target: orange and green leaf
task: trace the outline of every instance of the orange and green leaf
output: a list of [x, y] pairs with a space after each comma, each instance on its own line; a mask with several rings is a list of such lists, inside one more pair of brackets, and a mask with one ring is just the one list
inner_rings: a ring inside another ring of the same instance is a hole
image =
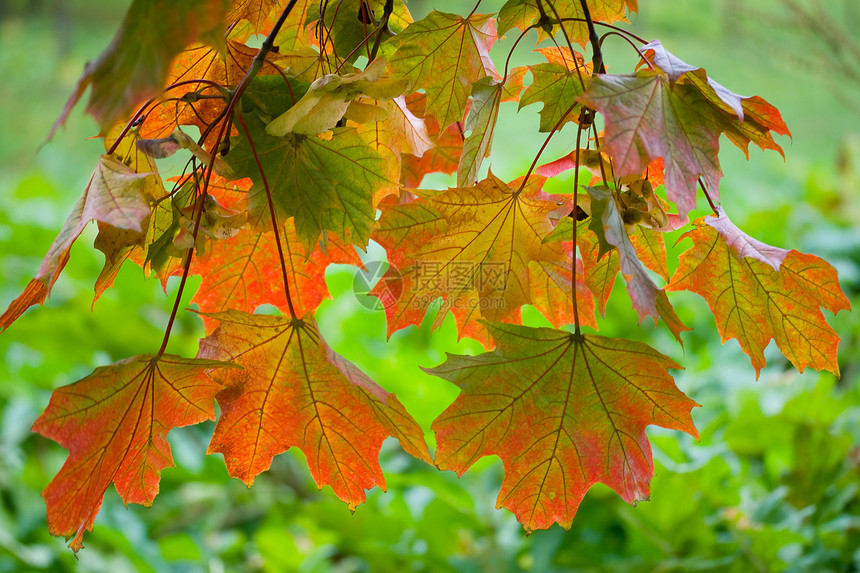
[[579, 505], [589, 488], [598, 482], [608, 485], [630, 504], [648, 498], [654, 467], [645, 428], [653, 424], [699, 436], [689, 413], [696, 404], [677, 389], [667, 370], [678, 367], [672, 360], [641, 343], [592, 335], [579, 335], [551, 329], [492, 323], [485, 323], [497, 347], [494, 351], [476, 356], [448, 355], [446, 363], [426, 371], [457, 384], [462, 393], [432, 424], [438, 442], [436, 461], [440, 469], [450, 469], [461, 475], [483, 456], [499, 455], [505, 467], [505, 476], [496, 504], [512, 511], [528, 531], [549, 528], [554, 522], [569, 529]]
[[[572, 315], [572, 285], [561, 278], [563, 269], [570, 277], [573, 252], [557, 242], [543, 244], [543, 239], [552, 232], [554, 224], [551, 214], [559, 209], [559, 203], [541, 191], [543, 178], [533, 177], [521, 192], [491, 175], [471, 187], [450, 189], [440, 193], [430, 192], [406, 205], [386, 206], [374, 237], [389, 252], [389, 260], [396, 270], [389, 270], [389, 275], [398, 271], [403, 281], [403, 295], [397, 303], [386, 307], [389, 334], [408, 325], [420, 323], [429, 304], [440, 297], [444, 300], [436, 319], [437, 326], [450, 309], [456, 318], [461, 335], [469, 335], [488, 342], [476, 320], [480, 318], [501, 321], [517, 320], [520, 306], [536, 302], [530, 284], [539, 282], [545, 305], [551, 300], [564, 301], [565, 310], [546, 317], [556, 325], [565, 324]], [[595, 326], [590, 300], [580, 300], [582, 324]]]
[[273, 457], [294, 446], [304, 453], [314, 480], [320, 488], [328, 484], [351, 509], [365, 501], [365, 490], [377, 485], [385, 490], [385, 481], [378, 459], [382, 442], [389, 436], [395, 436], [408, 453], [431, 464], [422, 431], [393, 394], [387, 393], [353, 365], [333, 352], [320, 337], [317, 327], [310, 315], [303, 319], [252, 314], [231, 310], [209, 316], [220, 323], [213, 333], [200, 341], [199, 357], [232, 361], [245, 369], [215, 372], [212, 376], [226, 388], [217, 397], [222, 413], [210, 442], [209, 453], [222, 453], [230, 475], [250, 485], [256, 476], [270, 467]]
[[[286, 314], [288, 307], [280, 260], [274, 233], [249, 229], [229, 239], [213, 242], [210, 252], [194, 261], [193, 273], [202, 275], [202, 282], [191, 302], [198, 305], [208, 332], [218, 323], [206, 314], [234, 309], [253, 313], [260, 305], [271, 304]], [[291, 218], [280, 231], [280, 238], [287, 268], [287, 277], [293, 290], [292, 300], [295, 310], [302, 315], [312, 313], [328, 295], [324, 278], [326, 266], [333, 263], [362, 265], [353, 247], [343, 245], [329, 235], [324, 252], [319, 245], [308, 255], [297, 239]]]
[[695, 221], [695, 228], [683, 236], [693, 241], [693, 246], [681, 255], [679, 266], [666, 290], [689, 290], [704, 297], [713, 311], [722, 340], [736, 338], [744, 352], [749, 355], [758, 376], [765, 365], [764, 350], [772, 339], [796, 368], [801, 371], [810, 366], [817, 370], [827, 370], [838, 375], [837, 349], [839, 338], [826, 321], [821, 308], [834, 313], [851, 308], [840, 287], [835, 269], [818, 257], [794, 251], [783, 252], [777, 270], [773, 267], [775, 251], [762, 248], [763, 244], [732, 232], [728, 243], [721, 230], [728, 226], [714, 216]]
[[174, 466], [170, 446], [166, 438], [170, 429], [214, 419], [214, 397], [222, 387], [208, 377], [207, 372], [232, 366], [220, 361], [188, 359], [167, 355], [159, 356], [141, 355], [99, 368], [82, 380], [54, 391], [49, 405], [33, 426], [33, 430], [57, 442], [69, 450], [69, 456], [62, 468], [43, 493], [48, 509], [48, 520], [51, 534], [72, 538], [70, 546], [76, 551], [82, 548], [84, 531], [91, 529], [107, 489], [112, 482], [124, 502], [151, 505], [158, 491], [161, 470]]

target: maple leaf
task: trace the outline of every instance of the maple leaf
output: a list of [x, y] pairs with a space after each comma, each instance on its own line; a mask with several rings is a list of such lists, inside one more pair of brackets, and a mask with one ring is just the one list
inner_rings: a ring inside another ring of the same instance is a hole
[[154, 95], [163, 87], [171, 60], [188, 45], [200, 39], [216, 45], [223, 45], [221, 35], [228, 4], [227, 0], [192, 0], [178, 4], [167, 0], [134, 0], [120, 28], [110, 45], [98, 58], [86, 64], [83, 74], [49, 136], [63, 123], [87, 87], [92, 86], [87, 110], [105, 130], [115, 121], [126, 115], [132, 106]]
[[266, 134], [264, 122], [254, 114], [245, 118], [253, 145], [243, 134], [231, 147], [230, 163], [237, 177], [250, 177], [254, 185], [248, 196], [251, 220], [260, 220], [260, 214], [267, 211], [268, 198], [265, 189], [267, 184], [280, 221], [293, 216], [299, 239], [309, 252], [317, 242], [323, 231], [332, 231], [351, 244], [366, 245], [376, 213], [373, 202], [375, 192], [389, 183], [385, 178], [386, 160], [357, 134], [354, 128], [336, 128], [330, 141], [293, 132], [281, 137]]
[[49, 405], [33, 425], [33, 430], [57, 442], [71, 452], [65, 464], [43, 493], [48, 509], [48, 520], [51, 534], [72, 538], [70, 545], [76, 552], [82, 548], [83, 534], [92, 527], [107, 488], [113, 482], [124, 503], [138, 503], [149, 506], [158, 492], [161, 469], [174, 466], [170, 446], [165, 437], [171, 429], [214, 419], [214, 397], [221, 387], [207, 376], [207, 372], [233, 366], [220, 361], [189, 359], [168, 355], [157, 356], [141, 355], [99, 368], [78, 382], [59, 388], [53, 392]]
[[[656, 322], [661, 317], [677, 341], [681, 342], [680, 332], [690, 329], [682, 323], [675, 313], [664, 290], [657, 287], [648, 274], [628, 234], [627, 229], [614, 196], [607, 188], [591, 188], [587, 189], [591, 197], [592, 214], [590, 228], [595, 231], [599, 241], [615, 247], [619, 254], [619, 265], [626, 282], [628, 294], [641, 322], [647, 316], [652, 316]], [[603, 246], [598, 256], [602, 256]]]
[[642, 69], [631, 75], [601, 75], [593, 79], [581, 102], [597, 109], [604, 115], [606, 124], [604, 143], [606, 150], [612, 157], [615, 174], [620, 177], [641, 175], [650, 162], [663, 157], [665, 164], [665, 184], [669, 198], [676, 203], [682, 218], [695, 207], [697, 180], [703, 178], [714, 201], [719, 199], [718, 188], [721, 172], [718, 159], [719, 135], [723, 133], [746, 153], [748, 142], [752, 141], [764, 149], [781, 150], [768, 131], [789, 135], [788, 130], [775, 108], [760, 98], [746, 98], [733, 93], [706, 76], [704, 69], [691, 67], [666, 51], [658, 41], [646, 46], [646, 56], [652, 69]]
[[[589, 40], [589, 32], [579, 0], [567, 2], [553, 2], [556, 12], [542, 4], [539, 0], [508, 0], [502, 7], [498, 16], [499, 35], [503, 35], [509, 30], [516, 27], [523, 31], [534, 25], [541, 26], [541, 38], [551, 35], [559, 28], [556, 13], [562, 20], [567, 36], [571, 41], [584, 46]], [[626, 21], [625, 9], [636, 12], [638, 0], [588, 0], [589, 12], [592, 19], [610, 24], [619, 21]], [[545, 14], [547, 20], [541, 20]]]
[[408, 453], [431, 464], [421, 429], [393, 394], [388, 394], [350, 363], [333, 352], [320, 337], [315, 323], [309, 314], [305, 319], [250, 314], [232, 310], [209, 315], [221, 323], [213, 333], [200, 341], [200, 357], [233, 360], [245, 370], [215, 372], [213, 376], [226, 387], [217, 397], [222, 413], [210, 442], [209, 453], [223, 452], [229, 473], [250, 485], [258, 474], [269, 468], [273, 457], [296, 445], [303, 451], [317, 486], [330, 485], [338, 496], [352, 508], [365, 501], [365, 490], [377, 485], [385, 490], [385, 480], [378, 462], [379, 450], [386, 437], [395, 436]]
[[571, 54], [569, 49], [563, 50], [540, 49], [549, 62], [528, 67], [534, 77], [532, 83], [522, 95], [519, 105], [520, 109], [531, 104], [541, 102], [543, 106], [540, 112], [540, 132], [548, 132], [561, 128], [565, 123], [577, 121], [581, 105], [575, 101], [584, 93], [584, 83], [590, 76], [590, 66], [585, 65], [581, 55], [577, 53]]
[[[374, 237], [387, 251], [392, 266], [380, 284], [384, 287], [396, 272], [402, 275], [404, 296], [394, 304], [386, 305], [389, 335], [404, 326], [420, 323], [429, 304], [439, 297], [443, 297], [443, 305], [436, 317], [437, 327], [449, 310], [455, 314], [461, 336], [467, 335], [488, 342], [475, 318], [481, 317], [497, 320], [515, 320], [520, 306], [536, 302], [530, 284], [541, 283], [541, 304], [551, 306], [550, 300], [566, 302], [567, 310], [554, 312], [546, 317], [555, 324], [561, 324], [573, 315], [571, 284], [560, 277], [572, 274], [572, 247], [566, 249], [557, 243], [543, 244], [542, 239], [551, 233], [554, 223], [550, 216], [560, 205], [540, 190], [544, 178], [533, 177], [521, 192], [490, 175], [472, 187], [452, 188], [440, 193], [416, 191], [425, 195], [410, 203], [385, 207]], [[585, 306], [580, 309], [582, 324], [594, 327], [593, 308]], [[377, 288], [370, 293], [384, 296]]]
[[143, 222], [147, 220], [151, 212], [150, 201], [164, 190], [157, 176], [152, 173], [137, 173], [114, 157], [107, 155], [102, 155], [89, 183], [73, 208], [62, 229], [52, 244], [33, 280], [0, 318], [1, 333], [30, 306], [43, 303], [68, 260], [71, 247], [90, 221], [97, 220], [114, 228], [141, 232]]
[[[166, 98], [148, 111], [140, 128], [140, 136], [145, 139], [161, 138], [170, 134], [180, 125], [196, 126], [205, 137], [204, 143], [212, 145], [218, 136], [218, 130], [208, 128], [220, 116], [227, 104], [224, 99], [210, 97], [218, 94], [212, 85], [235, 86], [244, 76], [258, 50], [253, 49], [244, 44], [245, 39], [238, 29], [234, 31], [225, 42], [224, 50], [220, 50], [206, 44], [198, 43], [187, 47], [174, 58], [167, 73], [165, 84], [170, 85], [182, 83], [182, 87], [171, 93], [175, 98]], [[277, 68], [267, 59], [259, 73], [258, 79], [278, 72]]]
[[474, 14], [466, 18], [457, 15], [433, 11], [425, 18], [410, 25], [392, 41], [394, 51], [389, 58], [392, 69], [396, 75], [407, 78], [425, 90], [427, 98], [426, 111], [436, 117], [442, 129], [463, 118], [466, 102], [471, 92], [472, 83], [486, 76], [497, 77], [497, 73], [488, 52], [496, 40], [493, 20], [490, 16]]
[[821, 311], [822, 307], [833, 313], [851, 308], [841, 289], [835, 270], [821, 258], [796, 251], [778, 250], [746, 236], [721, 213], [720, 217], [707, 217], [694, 222], [695, 228], [682, 236], [693, 240], [693, 247], [681, 254], [679, 266], [666, 288], [670, 290], [689, 290], [704, 297], [714, 315], [723, 343], [730, 338], [736, 338], [744, 352], [749, 356], [758, 376], [766, 363], [763, 351], [773, 338], [782, 352], [801, 373], [808, 365], [819, 371], [828, 370], [838, 376], [837, 350], [839, 338], [827, 323]]
[[496, 323], [485, 323], [496, 344], [496, 350], [476, 356], [448, 355], [446, 363], [425, 371], [450, 381], [462, 389], [460, 395], [432, 424], [438, 443], [436, 461], [440, 469], [450, 469], [461, 475], [482, 456], [498, 455], [505, 465], [505, 475], [496, 505], [510, 509], [529, 532], [557, 523], [569, 529], [579, 504], [592, 484], [602, 482], [615, 490], [629, 503], [648, 498], [654, 467], [645, 428], [653, 424], [699, 436], [689, 413], [697, 404], [678, 390], [666, 369], [679, 368], [672, 360], [641, 343], [592, 335], [580, 335], [557, 330]]
[[[233, 309], [249, 312], [255, 311], [260, 305], [270, 304], [286, 313], [289, 308], [283, 284], [283, 276], [274, 233], [247, 230], [227, 240], [214, 242], [208, 254], [195, 259], [192, 273], [202, 275], [202, 281], [191, 303], [198, 303], [207, 332], [211, 332], [217, 323], [206, 314]], [[333, 263], [361, 265], [361, 261], [353, 247], [343, 245], [329, 235], [324, 251], [318, 247], [309, 253], [299, 244], [291, 218], [279, 232], [286, 264], [289, 283], [293, 288], [292, 302], [296, 311], [303, 315], [313, 312], [328, 295], [324, 278], [326, 266]]]

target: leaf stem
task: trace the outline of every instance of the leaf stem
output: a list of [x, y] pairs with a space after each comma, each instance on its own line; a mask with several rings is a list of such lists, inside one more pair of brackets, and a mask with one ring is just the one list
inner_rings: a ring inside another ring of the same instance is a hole
[[576, 216], [578, 204], [578, 199], [580, 160], [580, 155], [581, 135], [583, 130], [581, 125], [578, 126], [576, 138], [575, 159], [576, 166], [574, 176], [573, 207], [572, 211], [573, 219], [573, 243], [572, 270], [571, 286], [572, 292], [575, 329], [575, 334], [581, 334], [580, 319], [579, 317], [576, 282], [577, 260], [577, 233], [578, 221]]
[[298, 318], [293, 303], [289, 286], [287, 268], [279, 231], [279, 225], [274, 207], [270, 188], [264, 170], [244, 119], [241, 114], [236, 114], [239, 123], [244, 131], [256, 164], [262, 179], [263, 185], [265, 190], [276, 243], [281, 265], [282, 275], [285, 293], [290, 314], [293, 319]]
[[[593, 25], [609, 28], [621, 34], [629, 37], [643, 44], [649, 43], [646, 40], [629, 31], [614, 25], [599, 21], [593, 21]], [[572, 21], [582, 22], [586, 23], [589, 21], [585, 18], [568, 17], [559, 19], [561, 22]]]
[[183, 272], [170, 317], [167, 324], [161, 345], [155, 357], [156, 360], [162, 357], [166, 350], [169, 339], [178, 311], [181, 300], [187, 281], [195, 248], [200, 224], [204, 208], [205, 194], [201, 194], [197, 196], [195, 203], [195, 215], [194, 226], [192, 234], [192, 246], [187, 249], [186, 259], [183, 265]]
[[383, 34], [388, 26], [388, 22], [393, 10], [393, 0], [387, 0], [383, 8], [383, 13], [378, 26], [378, 31], [369, 58], [369, 62], [373, 61], [376, 57], [381, 44]]
[[580, 0], [580, 2], [589, 32], [589, 39], [593, 52], [592, 57], [594, 73], [605, 74], [605, 68], [599, 39], [588, 7], [587, 0]]
[[475, 14], [479, 7], [482, 2], [482, 0], [478, 0], [473, 8], [467, 17], [467, 19], [472, 17], [471, 16]]
[[698, 181], [699, 185], [704, 193], [707, 200], [714, 213], [719, 216], [720, 214], [718, 207], [714, 203], [701, 178], [699, 178]]
[[[212, 161], [204, 167], [204, 179], [202, 187], [202, 192], [197, 195], [195, 208], [197, 212], [195, 218], [195, 224], [192, 234], [192, 245], [188, 250], [179, 287], [171, 314], [167, 325], [162, 343], [157, 356], [162, 356], [166, 348], [175, 321], [179, 306], [186, 284], [196, 243], [200, 222], [204, 208], [204, 204], [215, 163], [215, 156], [225, 135], [230, 136], [227, 130], [228, 122], [223, 122], [214, 146]], [[298, 0], [290, 0], [289, 4], [285, 7], [271, 31], [264, 41], [247, 72], [235, 89], [230, 92], [230, 99], [222, 116], [230, 117], [237, 103], [252, 80], [259, 72], [267, 55], [273, 47], [275, 38]], [[124, 128], [123, 135], [133, 124], [133, 120]], [[134, 122], [145, 107], [144, 105], [135, 116]]]
[[517, 192], [518, 193], [522, 191], [527, 183], [529, 178], [533, 172], [540, 157], [551, 139], [559, 129], [570, 113], [579, 103], [575, 101], [562, 115], [545, 140], [530, 166]]
[[538, 25], [534, 24], [525, 29], [520, 35], [514, 43], [506, 59], [503, 77], [501, 82], [503, 83], [507, 80], [511, 58], [517, 46], [522, 39], [527, 35], [529, 31], [537, 27]]
[[571, 56], [574, 60], [574, 66], [583, 89], [584, 91], [586, 87], [584, 79], [576, 58], [576, 53], [566, 29], [562, 23], [561, 25], [561, 18], [557, 10], [554, 5], [550, 0], [546, 0], [546, 1], [555, 17], [560, 23], [560, 27], [569, 49], [571, 53]]

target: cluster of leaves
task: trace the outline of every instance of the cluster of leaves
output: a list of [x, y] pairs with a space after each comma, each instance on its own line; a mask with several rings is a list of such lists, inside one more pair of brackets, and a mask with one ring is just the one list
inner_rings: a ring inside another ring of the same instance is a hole
[[[296, 445], [303, 452], [317, 486], [329, 485], [351, 508], [365, 501], [365, 489], [386, 484], [378, 460], [381, 443], [391, 435], [414, 457], [461, 474], [483, 456], [499, 455], [506, 467], [497, 505], [512, 510], [528, 531], [558, 523], [567, 528], [590, 485], [605, 482], [629, 503], [648, 498], [654, 462], [644, 428], [653, 424], [698, 435], [689, 413], [696, 404], [676, 387], [668, 371], [680, 366], [645, 344], [581, 332], [597, 326], [619, 271], [639, 317], [661, 320], [680, 343], [683, 326], [666, 293], [686, 289], [707, 299], [723, 339], [736, 338], [758, 372], [765, 366], [763, 351], [772, 338], [795, 367], [837, 372], [837, 337], [822, 314], [849, 308], [832, 267], [818, 257], [765, 245], [736, 228], [718, 202], [720, 135], [747, 152], [749, 143], [782, 152], [771, 134], [789, 135], [778, 111], [760, 97], [740, 97], [671, 54], [657, 41], [647, 43], [613, 25], [637, 7], [633, 0], [507, 0], [495, 15], [479, 14], [480, 2], [465, 16], [435, 11], [415, 22], [402, 0], [260, 1], [195, 0], [177, 8], [162, 2], [135, 1], [112, 46], [87, 67], [59, 123], [90, 86], [88, 109], [103, 127], [106, 152], [34, 279], [0, 318], [3, 331], [30, 306], [44, 302], [87, 223], [97, 221], [105, 265], [95, 284], [96, 299], [110, 286], [126, 259], [162, 280], [180, 276], [180, 288], [160, 349], [100, 369], [55, 393], [33, 429], [70, 449], [69, 459], [45, 492], [51, 533], [66, 536], [77, 551], [112, 482], [126, 503], [152, 504], [162, 470], [173, 462], [166, 436], [170, 429], [215, 418], [216, 399], [221, 410], [208, 451], [222, 453], [230, 474], [249, 484], [281, 453]], [[488, 350], [479, 356], [453, 356], [430, 372], [461, 387], [459, 398], [433, 423], [438, 448], [431, 459], [421, 429], [398, 400], [325, 345], [314, 322], [314, 312], [327, 293], [323, 273], [330, 263], [362, 264], [355, 251], [372, 240], [385, 247], [392, 267], [374, 291], [386, 308], [389, 332], [421, 323], [431, 303], [441, 300], [435, 324], [451, 312], [461, 335], [478, 339]], [[570, 122], [575, 128], [571, 154], [539, 166], [542, 147], [527, 173], [508, 184], [483, 170], [504, 101], [541, 105], [539, 130], [551, 138]], [[164, 353], [189, 275], [203, 276], [194, 299], [207, 332], [194, 359]], [[533, 29], [551, 46], [539, 50], [545, 62], [499, 71], [488, 54], [499, 33], [524, 36]], [[626, 35], [642, 58], [634, 74], [606, 75], [595, 24]], [[663, 233], [687, 226], [693, 243], [670, 278]], [[154, 161], [182, 151], [191, 155], [182, 174], [165, 181]], [[419, 188], [426, 173], [456, 173], [457, 187], [442, 191]], [[576, 168], [571, 194], [547, 195], [545, 181]], [[520, 308], [533, 304], [555, 328], [522, 326]], [[689, 223], [700, 189], [715, 215]], [[579, 189], [580, 166], [593, 173], [585, 192]], [[279, 308], [280, 316], [254, 313], [264, 303]], [[267, 36], [260, 49], [249, 46], [258, 35]], [[576, 48], [591, 47], [590, 63]]]

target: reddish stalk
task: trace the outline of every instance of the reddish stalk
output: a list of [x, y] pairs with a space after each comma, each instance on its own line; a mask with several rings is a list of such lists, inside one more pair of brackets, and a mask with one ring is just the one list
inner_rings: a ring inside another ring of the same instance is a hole
[[[225, 135], [229, 122], [222, 122], [213, 150], [212, 160], [204, 169], [204, 179], [201, 192], [197, 195], [195, 208], [196, 212], [194, 229], [192, 233], [193, 244], [189, 249], [184, 265], [182, 276], [174, 304], [157, 357], [162, 356], [166, 348], [175, 321], [182, 295], [186, 285], [203, 211], [203, 203], [208, 192], [209, 183], [214, 170], [215, 156]], [[265, 40], [241, 82], [231, 93], [230, 99], [222, 117], [231, 115], [237, 103], [252, 80], [261, 69], [267, 55], [274, 45], [274, 41], [289, 14], [298, 0], [291, 0], [284, 9], [272, 30]], [[129, 122], [124, 131], [125, 133], [134, 122]]]
[[573, 245], [572, 268], [572, 276], [571, 283], [573, 302], [575, 332], [577, 335], [581, 334], [580, 321], [578, 309], [578, 305], [576, 283], [576, 273], [577, 231], [578, 221], [576, 216], [578, 204], [578, 184], [580, 164], [580, 146], [581, 142], [582, 126], [578, 125], [576, 140], [575, 157], [574, 191], [573, 206], [572, 212], [573, 218]]
[[520, 193], [524, 188], [528, 180], [533, 172], [540, 157], [551, 139], [558, 131], [563, 122], [564, 122], [570, 113], [579, 102], [574, 102], [563, 114], [549, 134], [540, 148], [516, 193]]
[[701, 178], [699, 178], [698, 183], [702, 190], [708, 202], [714, 213], [718, 216], [720, 215], [718, 208], [713, 201], [708, 192]]
[[280, 260], [285, 293], [290, 314], [293, 319], [297, 318], [292, 299], [288, 281], [288, 275], [285, 258], [281, 242], [278, 222], [274, 208], [271, 192], [264, 170], [246, 124], [242, 115], [238, 113], [236, 116], [248, 140], [250, 148], [262, 179], [267, 198], [267, 201], [272, 223], [275, 239]]

